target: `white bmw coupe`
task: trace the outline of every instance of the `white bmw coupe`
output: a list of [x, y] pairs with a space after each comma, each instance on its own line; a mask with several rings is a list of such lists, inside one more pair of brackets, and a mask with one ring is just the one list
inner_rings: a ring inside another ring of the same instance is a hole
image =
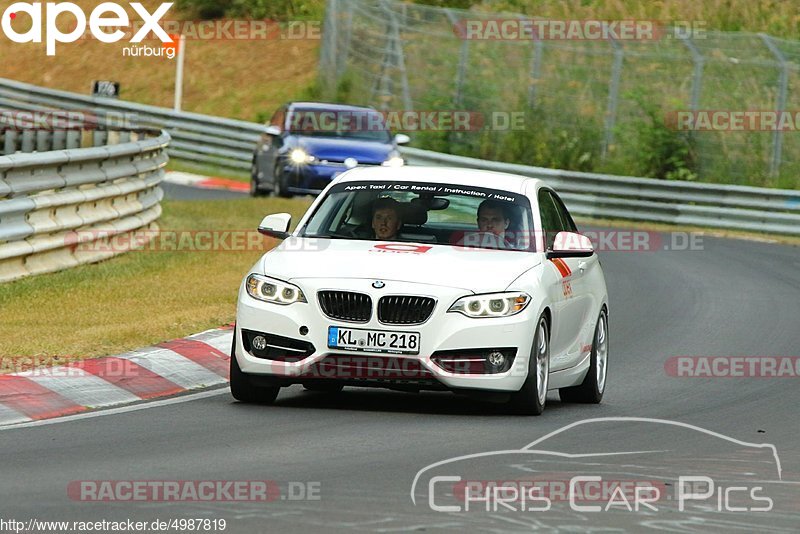
[[589, 239], [581, 234], [559, 196], [541, 180], [516, 175], [465, 169], [414, 166], [397, 168], [354, 168], [337, 177], [317, 198], [291, 234], [289, 213], [269, 215], [260, 223], [259, 232], [283, 240], [251, 268], [240, 287], [230, 369], [230, 391], [238, 401], [272, 403], [282, 387], [300, 383], [310, 390], [337, 391], [346, 386], [375, 386], [401, 390], [448, 390], [507, 404], [512, 413], [541, 414], [549, 391], [557, 390], [563, 402], [600, 403], [606, 387], [609, 349], [607, 289], [600, 263]]

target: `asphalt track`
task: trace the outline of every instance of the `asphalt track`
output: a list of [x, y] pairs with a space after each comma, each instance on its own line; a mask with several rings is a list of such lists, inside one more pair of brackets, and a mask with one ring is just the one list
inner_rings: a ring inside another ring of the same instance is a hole
[[[798, 531], [800, 527], [800, 393], [797, 378], [676, 378], [665, 373], [665, 362], [672, 356], [800, 356], [800, 249], [782, 245], [704, 237], [702, 251], [602, 252], [610, 299], [611, 352], [609, 386], [604, 403], [598, 406], [565, 405], [552, 392], [543, 417], [507, 416], [493, 407], [443, 393], [416, 394], [351, 388], [336, 396], [305, 392], [298, 386], [283, 390], [276, 405], [267, 407], [237, 404], [225, 391], [171, 403], [156, 403], [138, 410], [0, 431], [2, 518], [82, 521], [192, 518], [227, 519], [227, 532], [404, 531], [639, 531], [650, 529], [674, 532]], [[418, 484], [416, 506], [410, 492], [418, 471], [435, 462], [486, 451], [515, 450], [575, 422], [591, 418], [653, 418], [682, 422], [745, 442], [774, 444], [780, 459], [783, 482], [777, 483], [772, 457], [697, 430], [661, 423], [614, 420], [578, 426], [545, 441], [551, 451], [578, 454], [648, 451], [635, 457], [603, 456], [547, 456], [519, 459], [510, 454], [462, 461], [461, 473], [476, 480], [518, 479], [533, 469], [555, 479], [600, 472], [610, 479], [638, 480], [710, 473], [719, 487], [743, 481], [773, 497], [774, 508], [767, 512], [722, 512], [715, 498], [678, 512], [674, 500], [664, 499], [656, 511], [577, 512], [560, 500], [548, 511], [437, 512], [429, 507], [424, 484]], [[272, 502], [80, 502], [68, 496], [68, 483], [83, 480], [272, 480], [283, 495]], [[288, 482], [318, 483], [320, 500], [288, 500]], [[169, 186], [168, 196], [207, 195]]]

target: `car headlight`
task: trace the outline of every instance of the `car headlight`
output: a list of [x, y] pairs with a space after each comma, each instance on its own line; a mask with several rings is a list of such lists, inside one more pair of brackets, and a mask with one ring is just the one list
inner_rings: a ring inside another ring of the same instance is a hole
[[470, 317], [480, 318], [489, 317], [503, 317], [515, 315], [523, 310], [532, 299], [527, 293], [521, 292], [505, 292], [492, 294], [472, 295], [460, 298], [450, 307], [449, 312], [457, 312]]
[[311, 163], [316, 160], [315, 156], [308, 154], [305, 150], [298, 148], [291, 150], [289, 157], [290, 161], [298, 165], [304, 164]]
[[299, 287], [289, 283], [255, 274], [250, 274], [247, 278], [245, 286], [248, 294], [253, 298], [267, 302], [283, 305], [287, 305], [299, 302], [308, 302]]
[[382, 163], [383, 166], [394, 167], [399, 167], [403, 166], [405, 162], [398, 152], [392, 152], [389, 156], [387, 160]]

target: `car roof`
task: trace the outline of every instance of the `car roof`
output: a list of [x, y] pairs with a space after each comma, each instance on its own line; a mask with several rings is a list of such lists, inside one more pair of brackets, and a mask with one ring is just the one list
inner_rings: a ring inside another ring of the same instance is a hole
[[336, 111], [375, 111], [374, 108], [369, 107], [340, 104], [319, 102], [292, 102], [287, 104], [288, 110], [298, 109], [313, 110]]
[[489, 188], [524, 194], [527, 184], [544, 184], [543, 180], [517, 175], [492, 171], [451, 167], [425, 166], [417, 166], [412, 165], [400, 167], [358, 167], [345, 172], [338, 178], [336, 182], [369, 181], [394, 181], [427, 182]]

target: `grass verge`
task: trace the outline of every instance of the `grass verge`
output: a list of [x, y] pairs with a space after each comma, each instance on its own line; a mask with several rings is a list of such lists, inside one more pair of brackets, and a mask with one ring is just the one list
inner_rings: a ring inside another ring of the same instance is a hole
[[[14, 367], [15, 360], [33, 357], [51, 363], [119, 353], [230, 323], [234, 320], [236, 296], [242, 277], [263, 252], [258, 250], [244, 251], [133, 251], [100, 263], [0, 285], [0, 357], [6, 372]], [[297, 221], [311, 201], [307, 199], [243, 199], [221, 201], [163, 201], [164, 214], [160, 221], [162, 231], [228, 230], [253, 231], [266, 213], [285, 211], [291, 213]], [[266, 247], [274, 245], [274, 241], [263, 238]]]

